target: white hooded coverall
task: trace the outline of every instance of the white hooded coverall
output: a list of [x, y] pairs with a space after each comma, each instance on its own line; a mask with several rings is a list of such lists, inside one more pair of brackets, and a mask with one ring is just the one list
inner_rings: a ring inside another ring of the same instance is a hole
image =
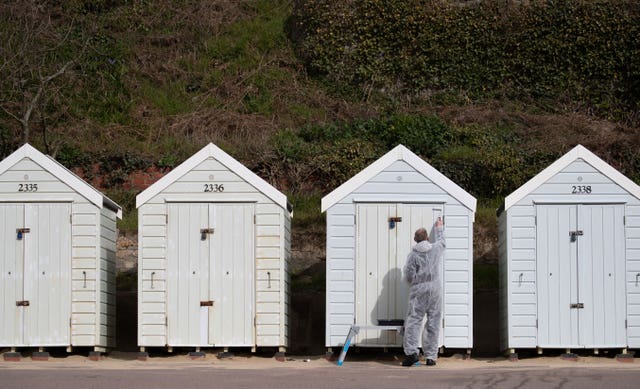
[[446, 246], [442, 225], [434, 228], [435, 240], [433, 244], [426, 240], [415, 245], [409, 255], [403, 270], [405, 279], [410, 284], [408, 308], [404, 332], [404, 353], [408, 355], [417, 354], [419, 347], [419, 336], [425, 314], [428, 316], [422, 338], [422, 345], [425, 358], [435, 360], [437, 359], [439, 330], [442, 311], [442, 306], [440, 275], [440, 262]]

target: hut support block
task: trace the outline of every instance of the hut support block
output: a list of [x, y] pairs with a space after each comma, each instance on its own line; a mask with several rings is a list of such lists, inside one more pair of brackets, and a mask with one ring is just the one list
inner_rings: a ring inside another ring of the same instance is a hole
[[99, 351], [90, 351], [89, 354], [88, 359], [92, 361], [100, 361], [102, 358], [102, 353]]
[[285, 353], [279, 351], [275, 353], [274, 357], [277, 361], [281, 362], [285, 362], [286, 360]]
[[22, 357], [21, 353], [13, 351], [11, 352], [4, 353], [3, 358], [4, 356], [4, 361], [11, 362], [17, 362], [21, 361]]
[[40, 351], [36, 352], [34, 352], [31, 357], [33, 361], [48, 361], [49, 357], [50, 356], [48, 352]]

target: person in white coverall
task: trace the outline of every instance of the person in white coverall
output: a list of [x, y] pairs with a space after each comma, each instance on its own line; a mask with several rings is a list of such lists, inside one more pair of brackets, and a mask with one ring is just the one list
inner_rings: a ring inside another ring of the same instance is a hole
[[436, 364], [438, 349], [438, 339], [442, 310], [442, 306], [440, 275], [440, 262], [446, 246], [443, 230], [443, 222], [439, 217], [434, 227], [435, 239], [433, 244], [429, 243], [427, 231], [422, 227], [415, 232], [414, 239], [416, 243], [408, 257], [403, 270], [405, 279], [410, 285], [407, 317], [404, 324], [404, 352], [406, 356], [402, 366], [410, 366], [419, 364], [419, 337], [425, 313], [428, 317], [422, 337], [422, 345], [427, 365], [432, 366]]

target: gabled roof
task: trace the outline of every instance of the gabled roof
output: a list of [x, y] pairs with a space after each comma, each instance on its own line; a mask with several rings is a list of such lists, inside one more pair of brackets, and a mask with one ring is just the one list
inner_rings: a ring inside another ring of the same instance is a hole
[[286, 196], [221, 149], [212, 143], [210, 143], [145, 190], [136, 197], [136, 207], [138, 208], [149, 200], [157, 195], [181, 177], [196, 167], [205, 160], [212, 157], [232, 171], [283, 208], [289, 212], [287, 200]]
[[573, 162], [579, 159], [583, 160], [601, 173], [626, 190], [635, 197], [640, 199], [640, 187], [631, 180], [601, 159], [583, 146], [578, 145], [535, 176], [515, 191], [505, 198], [504, 209], [505, 211], [528, 195], [541, 185], [546, 182]]
[[461, 203], [470, 210], [475, 213], [477, 200], [452, 181], [404, 146], [399, 145], [361, 171], [326, 196], [322, 198], [321, 208], [323, 212], [338, 202], [398, 160], [402, 160], [412, 167]]
[[2, 174], [24, 158], [30, 159], [47, 171], [66, 184], [79, 194], [84, 197], [99, 208], [106, 206], [116, 212], [118, 218], [122, 219], [122, 208], [113, 201], [51, 157], [44, 154], [29, 144], [27, 143], [0, 162], [0, 174]]

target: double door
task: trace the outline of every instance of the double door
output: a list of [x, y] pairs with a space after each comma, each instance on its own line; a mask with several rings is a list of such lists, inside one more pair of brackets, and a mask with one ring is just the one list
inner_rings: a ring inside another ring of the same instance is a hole
[[[443, 204], [362, 203], [356, 206], [356, 278], [355, 287], [356, 295], [355, 322], [360, 325], [378, 325], [380, 321], [406, 319], [409, 287], [402, 273], [408, 255], [415, 244], [413, 240], [415, 231], [422, 227], [426, 228], [432, 243], [434, 236], [432, 229], [436, 220], [443, 214]], [[354, 342], [360, 346], [385, 347], [402, 347], [402, 337], [392, 331], [362, 330]], [[441, 327], [439, 345], [443, 344], [443, 332]], [[443, 265], [441, 260], [441, 283], [443, 279]]]
[[255, 344], [254, 316], [254, 204], [169, 203], [168, 208], [168, 265], [167, 305], [168, 346], [251, 346]]
[[624, 230], [624, 205], [619, 204], [575, 205], [537, 205], [537, 270], [538, 346], [553, 348], [587, 348], [626, 347], [625, 243]]
[[0, 211], [0, 346], [8, 347], [31, 346], [70, 346], [71, 275], [71, 203], [1, 203]]

